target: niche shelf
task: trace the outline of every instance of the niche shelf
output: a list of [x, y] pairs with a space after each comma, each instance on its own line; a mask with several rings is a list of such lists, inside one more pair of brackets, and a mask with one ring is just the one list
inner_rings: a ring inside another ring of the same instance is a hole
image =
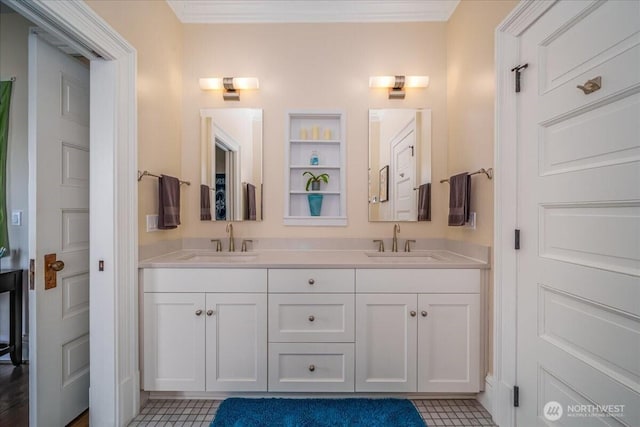
[[[347, 226], [346, 208], [345, 133], [345, 115], [343, 111], [333, 110], [315, 110], [313, 111], [289, 111], [286, 116], [285, 173], [285, 209], [284, 224], [304, 226]], [[307, 178], [302, 175], [307, 169], [315, 175], [326, 173], [330, 176], [328, 184], [321, 183], [321, 191], [304, 191]], [[310, 216], [307, 194], [323, 194], [323, 202], [320, 216]], [[320, 160], [318, 165], [310, 165], [310, 157], [315, 150]]]

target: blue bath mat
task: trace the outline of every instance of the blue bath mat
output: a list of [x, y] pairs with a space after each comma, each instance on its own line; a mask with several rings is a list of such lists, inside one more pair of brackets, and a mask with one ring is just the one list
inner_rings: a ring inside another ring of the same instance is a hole
[[362, 399], [356, 398], [334, 399], [279, 399], [273, 398], [259, 399], [230, 398], [222, 402], [210, 427], [255, 427], [259, 426], [272, 427], [334, 427], [338, 426], [349, 427], [358, 426], [365, 427], [425, 427], [426, 425], [412, 403], [405, 399]]

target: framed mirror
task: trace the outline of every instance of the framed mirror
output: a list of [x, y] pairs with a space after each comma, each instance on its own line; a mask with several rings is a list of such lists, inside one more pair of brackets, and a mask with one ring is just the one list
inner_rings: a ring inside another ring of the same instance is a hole
[[261, 109], [236, 108], [227, 108], [223, 109], [201, 109], [201, 175], [200, 198], [200, 220], [205, 221], [258, 221], [262, 220], [262, 165], [263, 113]]
[[369, 114], [369, 221], [430, 221], [431, 197], [431, 109], [370, 109]]

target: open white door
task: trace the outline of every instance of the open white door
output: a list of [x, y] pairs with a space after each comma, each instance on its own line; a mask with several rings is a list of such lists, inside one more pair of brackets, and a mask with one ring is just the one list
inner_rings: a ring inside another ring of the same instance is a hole
[[[520, 124], [518, 132], [518, 220], [521, 230], [521, 249], [518, 256], [517, 366], [520, 406], [516, 412], [516, 425], [526, 427], [546, 425], [581, 426], [640, 426], [640, 68], [640, 1], [562, 1], [557, 3], [524, 32], [520, 40], [521, 64], [529, 63], [522, 75], [522, 91], [517, 95]], [[587, 81], [597, 78], [599, 87]]]
[[393, 219], [401, 221], [414, 221], [417, 217], [417, 191], [413, 189], [416, 188], [416, 158], [415, 154], [416, 141], [416, 121], [414, 116], [410, 122], [391, 140], [391, 156], [393, 163], [391, 182], [393, 194], [393, 206], [394, 212]]
[[[45, 42], [38, 35], [30, 34], [29, 39], [29, 192], [30, 218], [34, 218], [34, 226], [30, 227], [30, 258], [35, 260], [35, 286], [29, 294], [31, 347], [30, 390], [30, 426], [49, 425], [64, 426], [89, 407], [89, 70], [87, 66]], [[50, 275], [45, 281], [45, 269]], [[46, 254], [53, 255], [45, 261]]]

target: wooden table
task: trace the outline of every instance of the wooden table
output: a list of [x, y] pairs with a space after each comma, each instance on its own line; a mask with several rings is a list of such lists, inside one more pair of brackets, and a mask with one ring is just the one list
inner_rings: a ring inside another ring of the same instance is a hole
[[0, 356], [9, 353], [12, 362], [15, 366], [22, 364], [22, 282], [23, 270], [4, 270], [0, 272], [0, 293], [5, 292], [10, 292], [10, 332], [9, 345], [0, 349]]

